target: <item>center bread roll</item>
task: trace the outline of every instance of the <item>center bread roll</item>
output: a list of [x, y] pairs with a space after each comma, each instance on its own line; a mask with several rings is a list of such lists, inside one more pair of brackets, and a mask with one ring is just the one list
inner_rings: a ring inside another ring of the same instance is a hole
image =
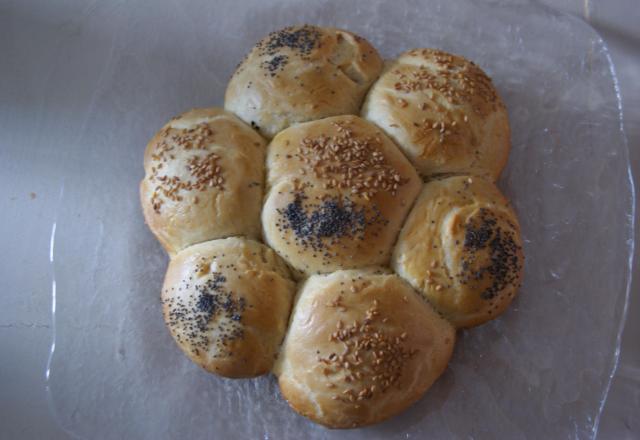
[[262, 214], [265, 241], [293, 267], [304, 274], [324, 273], [336, 270], [386, 264], [389, 260], [391, 248], [407, 213], [420, 190], [421, 183], [416, 171], [393, 143], [375, 126], [356, 116], [339, 116], [293, 126], [274, 138], [268, 148], [267, 166], [268, 170], [267, 183], [269, 189]]

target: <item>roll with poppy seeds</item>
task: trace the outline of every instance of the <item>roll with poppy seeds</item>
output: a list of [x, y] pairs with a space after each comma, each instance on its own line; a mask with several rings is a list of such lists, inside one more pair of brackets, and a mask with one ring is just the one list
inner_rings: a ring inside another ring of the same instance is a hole
[[428, 182], [425, 186], [402, 229], [392, 257], [392, 265], [396, 272], [420, 292], [440, 313], [457, 327], [469, 327], [481, 324], [502, 314], [511, 302], [521, 284], [524, 260], [519, 224], [516, 215], [505, 198], [492, 182], [478, 177], [458, 176]]
[[145, 176], [140, 185], [140, 197], [146, 223], [171, 256], [190, 245], [208, 240], [236, 235], [242, 235], [255, 238], [260, 236], [260, 213], [263, 194], [264, 162], [266, 143], [257, 133], [235, 116], [219, 108], [208, 108], [191, 110], [169, 121], [151, 140], [147, 146], [144, 157]]
[[268, 372], [271, 368], [285, 333], [291, 305], [295, 291], [295, 284], [290, 279], [286, 264], [270, 249], [255, 241], [238, 237], [211, 241], [191, 246], [180, 252], [171, 260], [167, 271], [161, 296], [165, 323], [177, 344], [191, 360], [208, 371], [223, 376], [233, 378], [254, 377]]
[[274, 368], [283, 396], [294, 410], [316, 422], [332, 428], [352, 428], [371, 424], [384, 420], [405, 409], [420, 398], [445, 370], [452, 353], [455, 341], [455, 331], [451, 324], [441, 317], [405, 281], [383, 269], [379, 269], [338, 271], [328, 275], [313, 275], [305, 282], [298, 295], [287, 334]]
[[374, 125], [356, 116], [337, 116], [293, 126], [278, 134], [268, 146], [267, 161], [267, 182], [268, 192], [262, 212], [262, 221], [265, 241], [301, 274], [325, 273], [340, 269], [360, 268], [388, 263], [392, 247], [404, 220], [421, 187], [421, 182], [415, 170], [395, 145]]
[[340, 29], [304, 25], [286, 27], [269, 34], [255, 46], [240, 64], [228, 83], [225, 98], [225, 109], [234, 113], [260, 131], [263, 136], [270, 138], [280, 131], [295, 123], [319, 119], [330, 116], [345, 114], [358, 114], [363, 99], [369, 87], [378, 76], [382, 68], [382, 60], [374, 47], [361, 37]]
[[395, 141], [424, 177], [446, 174], [476, 174], [496, 180], [507, 161], [510, 148], [510, 131], [507, 111], [490, 79], [478, 66], [462, 57], [433, 49], [415, 49], [406, 52], [385, 67], [385, 71], [371, 88], [362, 109], [363, 117], [379, 126]]

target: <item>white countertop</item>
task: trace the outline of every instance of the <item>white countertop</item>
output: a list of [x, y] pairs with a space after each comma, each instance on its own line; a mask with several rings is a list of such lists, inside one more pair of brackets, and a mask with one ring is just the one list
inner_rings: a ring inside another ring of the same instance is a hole
[[[55, 424], [48, 407], [45, 390], [45, 368], [52, 338], [49, 249], [53, 211], [59, 196], [59, 189], [46, 184], [47, 179], [39, 179], [39, 184], [31, 184], [28, 177], [35, 173], [55, 179], [55, 170], [46, 167], [48, 157], [55, 157], [56, 152], [44, 149], [34, 150], [27, 146], [46, 143], [48, 126], [34, 132], [29, 131], [30, 121], [41, 121], [45, 113], [58, 112], [56, 134], [71, 139], [87, 110], [96, 105], [94, 91], [100, 87], [100, 72], [105, 61], [98, 56], [109, 52], [110, 41], [102, 38], [100, 24], [96, 30], [98, 38], [89, 42], [72, 37], [82, 31], [76, 24], [94, 8], [95, 3], [78, 6], [81, 2], [10, 1], [0, 4], [0, 147], [0, 174], [2, 205], [11, 210], [0, 215], [0, 249], [4, 250], [0, 272], [0, 348], [3, 354], [0, 360], [0, 438], [13, 439], [70, 438]], [[624, 121], [634, 175], [640, 175], [640, 25], [640, 8], [635, 0], [614, 0], [589, 3], [576, 0], [545, 0], [547, 4], [586, 18], [601, 34], [609, 46], [618, 77], [623, 101]], [[636, 256], [632, 294], [618, 371], [614, 379], [600, 427], [600, 438], [630, 439], [640, 437], [640, 302], [639, 288], [640, 271]], [[84, 81], [70, 84], [51, 67], [60, 62], [74, 64], [76, 60], [59, 60], [60, 48], [72, 44], [84, 44], [92, 63], [74, 66], [86, 70]], [[24, 149], [7, 160], [7, 145], [24, 144]], [[58, 96], [71, 97], [63, 101], [73, 105], [65, 109], [53, 106]], [[33, 154], [42, 155], [36, 162], [31, 160]]]

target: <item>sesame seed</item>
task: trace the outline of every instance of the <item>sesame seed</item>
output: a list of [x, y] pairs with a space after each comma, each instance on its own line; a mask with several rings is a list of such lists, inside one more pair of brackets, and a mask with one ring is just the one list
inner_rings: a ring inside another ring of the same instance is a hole
[[[161, 140], [156, 144], [152, 159], [156, 164], [151, 167], [151, 173], [148, 177], [151, 182], [159, 182], [155, 188], [151, 198], [151, 204], [155, 212], [160, 214], [162, 205], [168, 200], [179, 202], [183, 200], [181, 193], [188, 191], [201, 191], [215, 187], [220, 190], [224, 189], [224, 182], [223, 171], [218, 162], [221, 158], [215, 153], [202, 154], [209, 146], [213, 140], [215, 133], [206, 123], [201, 123], [192, 128], [182, 129], [165, 128], [161, 132]], [[184, 180], [176, 175], [160, 174], [160, 172], [169, 161], [173, 161], [177, 158], [172, 152], [179, 148], [188, 151], [194, 151], [194, 155], [189, 158], [185, 166], [190, 174], [190, 179]], [[195, 204], [199, 203], [194, 200]]]
[[375, 317], [380, 314], [377, 310], [378, 302], [375, 298], [371, 306], [365, 313], [371, 317], [369, 325], [361, 325], [358, 319], [350, 324], [343, 324], [339, 340], [344, 346], [344, 354], [339, 356], [333, 353], [326, 358], [319, 357], [320, 362], [328, 364], [331, 374], [342, 374], [342, 381], [352, 386], [343, 390], [336, 396], [349, 402], [360, 401], [372, 398], [375, 393], [384, 393], [392, 386], [398, 383], [403, 371], [405, 360], [413, 356], [416, 351], [406, 346], [407, 333], [403, 332], [400, 336], [388, 334], [384, 327], [379, 327], [379, 322], [386, 322], [387, 317]]
[[[354, 195], [360, 196], [368, 200], [378, 192], [382, 190], [394, 193], [393, 184], [404, 185], [408, 180], [400, 175], [388, 162], [381, 150], [381, 140], [377, 137], [363, 137], [355, 134], [346, 122], [336, 122], [332, 125], [336, 132], [331, 135], [324, 134], [313, 138], [304, 138], [297, 150], [297, 157], [300, 162], [309, 164], [316, 177], [322, 180], [327, 189], [336, 188], [349, 188]], [[377, 185], [373, 184], [373, 178], [378, 181]]]

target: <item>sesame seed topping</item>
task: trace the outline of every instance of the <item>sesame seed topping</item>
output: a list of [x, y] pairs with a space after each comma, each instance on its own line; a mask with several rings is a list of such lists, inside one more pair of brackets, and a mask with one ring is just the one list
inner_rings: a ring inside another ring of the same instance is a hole
[[[443, 102], [450, 110], [452, 118], [455, 106], [464, 106], [458, 117], [466, 123], [470, 119], [465, 112], [472, 112], [484, 116], [502, 106], [492, 81], [478, 66], [464, 58], [433, 49], [409, 51], [409, 56], [418, 57], [421, 64], [416, 66], [415, 60], [400, 65], [388, 73], [390, 82], [398, 93], [412, 94], [412, 98], [428, 99], [418, 106], [425, 112], [430, 109], [442, 114], [442, 109], [447, 115], [447, 110], [442, 107]], [[452, 144], [469, 141], [467, 132], [459, 128], [459, 120], [438, 121], [426, 120], [421, 124], [413, 120], [401, 125], [413, 125], [413, 142], [423, 144], [429, 153], [440, 151]], [[397, 97], [398, 102], [404, 98]]]
[[[409, 348], [407, 344], [407, 331], [397, 334], [383, 326], [389, 318], [379, 316], [378, 304], [372, 301], [371, 305], [365, 312], [365, 320], [369, 320], [369, 325], [363, 326], [357, 320], [349, 325], [344, 325], [340, 320], [335, 324], [341, 328], [334, 343], [343, 345], [347, 354], [338, 356], [333, 353], [326, 357], [319, 356], [318, 361], [325, 366], [322, 371], [330, 371], [327, 375], [328, 384], [332, 384], [337, 380], [341, 380], [350, 386], [331, 398], [347, 403], [364, 401], [384, 393], [393, 386], [398, 385], [406, 362], [417, 353], [417, 350]], [[330, 389], [334, 387], [327, 385]]]
[[[205, 123], [201, 123], [192, 128], [184, 129], [165, 128], [160, 132], [161, 139], [155, 147], [151, 157], [153, 164], [148, 180], [156, 185], [151, 197], [151, 205], [156, 213], [160, 213], [162, 205], [168, 200], [179, 202], [183, 200], [183, 193], [190, 191], [203, 191], [213, 188], [223, 190], [225, 180], [222, 168], [219, 163], [220, 157], [215, 153], [206, 153], [207, 149], [214, 140], [215, 132]], [[190, 175], [190, 179], [184, 179], [177, 175], [161, 174], [164, 165], [176, 159], [175, 153], [178, 149], [185, 151], [192, 151], [193, 155], [187, 159], [185, 166]], [[199, 204], [197, 196], [193, 203]]]
[[297, 150], [296, 157], [306, 167], [312, 170], [316, 178], [322, 179], [327, 189], [349, 189], [353, 195], [369, 200], [380, 191], [385, 191], [395, 195], [399, 187], [407, 183], [409, 179], [403, 177], [390, 165], [382, 151], [382, 140], [378, 137], [358, 137], [346, 123], [336, 122], [333, 125], [337, 133], [332, 136], [323, 135], [313, 138], [304, 138]]

